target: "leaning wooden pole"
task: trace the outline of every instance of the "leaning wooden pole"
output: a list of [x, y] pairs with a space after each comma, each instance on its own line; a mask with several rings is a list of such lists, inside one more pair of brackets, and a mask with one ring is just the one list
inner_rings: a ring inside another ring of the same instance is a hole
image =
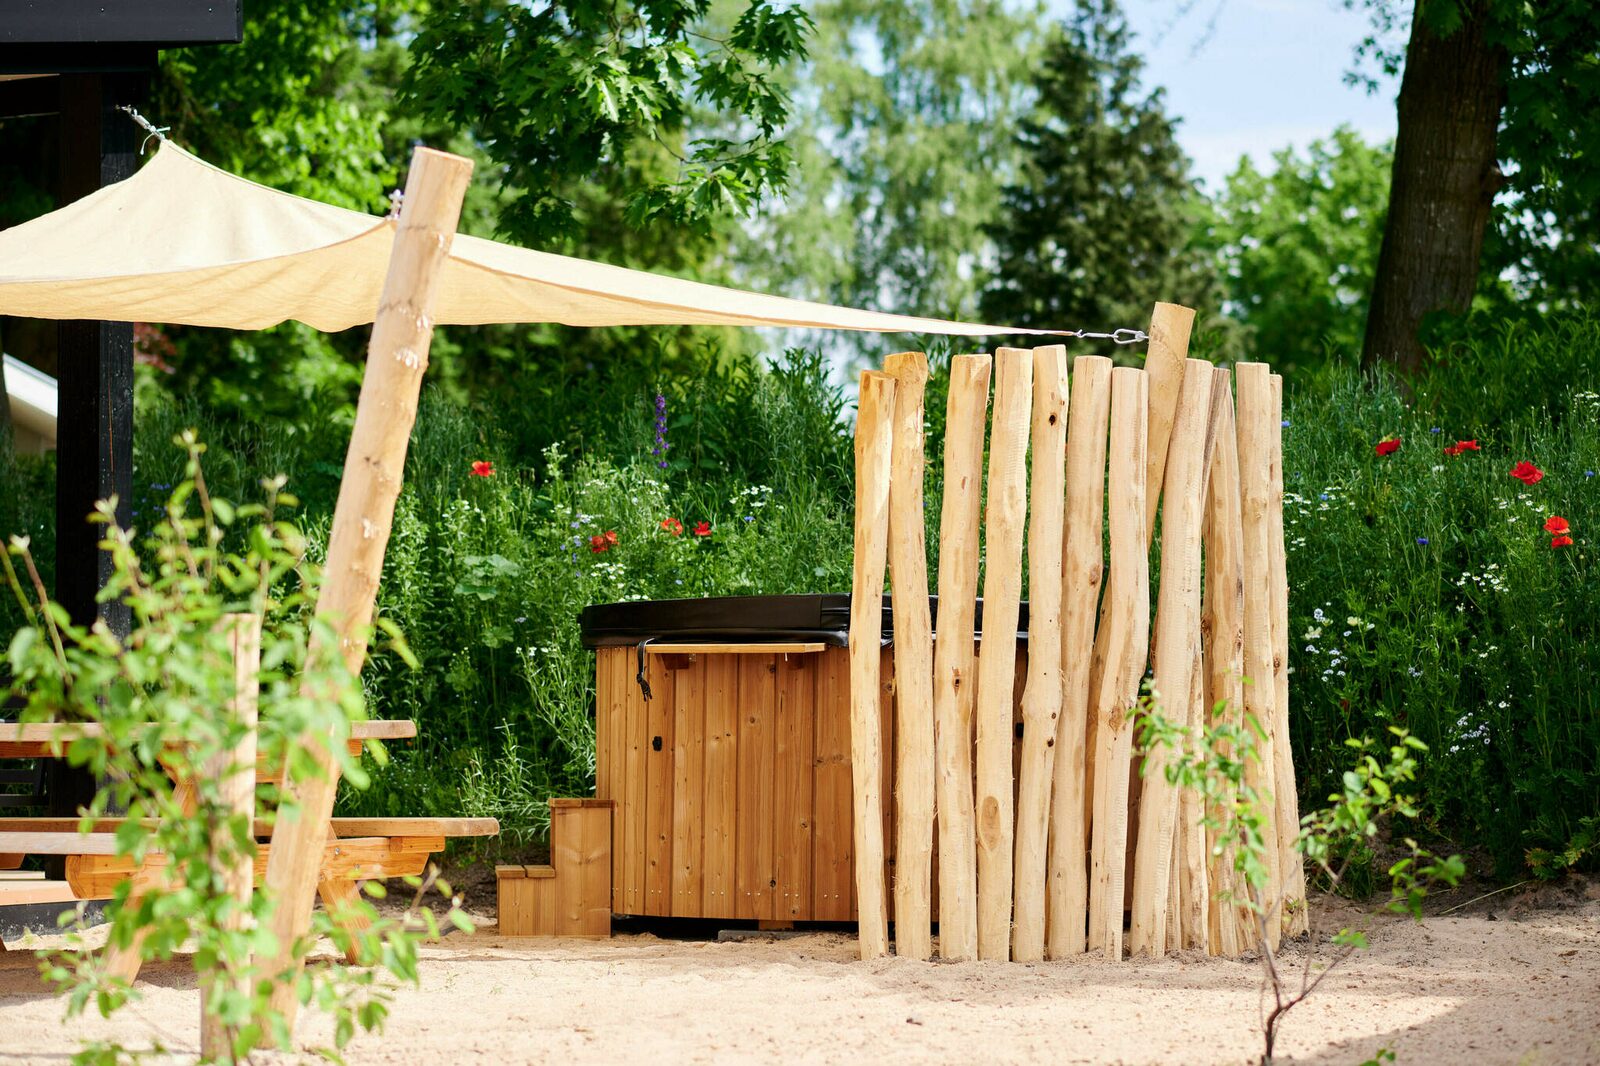
[[1068, 386], [1065, 346], [1053, 345], [1033, 349], [1032, 450], [1027, 548], [1030, 596], [1027, 682], [1022, 701], [1023, 735], [1017, 797], [1014, 873], [1014, 919], [1012, 958], [1016, 961], [1042, 961], [1046, 935], [1047, 854], [1053, 771], [1063, 694], [1061, 673], [1063, 537]]
[[1062, 572], [1061, 715], [1056, 741], [1049, 840], [1046, 953], [1052, 960], [1085, 951], [1088, 908], [1088, 822], [1087, 751], [1091, 702], [1090, 671], [1096, 616], [1105, 568], [1103, 536], [1108, 420], [1110, 412], [1112, 361], [1104, 357], [1080, 356], [1073, 362], [1065, 482], [1065, 526]]
[[[1211, 363], [1188, 359], [1169, 440], [1169, 454], [1164, 474], [1160, 581], [1153, 658], [1153, 700], [1157, 711], [1180, 725], [1188, 720], [1198, 651], [1202, 567], [1200, 533], [1203, 510], [1205, 443], [1211, 403]], [[1166, 779], [1165, 770], [1173, 754], [1158, 744], [1145, 751], [1129, 937], [1130, 953], [1161, 956], [1167, 948], [1167, 924], [1180, 791]]]
[[[1237, 440], [1230, 372], [1220, 367], [1214, 371], [1212, 418], [1216, 440], [1208, 489], [1207, 518], [1203, 538], [1206, 567], [1204, 615], [1207, 724], [1242, 726], [1244, 695], [1244, 598]], [[1231, 834], [1224, 833], [1226, 813], [1220, 805], [1211, 810], [1206, 837], [1209, 860], [1208, 937], [1210, 952], [1233, 958], [1254, 943], [1248, 927], [1241, 924], [1243, 890], [1236, 885], [1235, 851]], [[1223, 747], [1224, 754], [1233, 755], [1231, 747]]]
[[927, 959], [932, 955], [931, 879], [935, 814], [935, 732], [932, 688], [933, 656], [925, 537], [924, 490], [924, 397], [928, 371], [926, 355], [914, 352], [889, 355], [884, 370], [895, 379], [889, 514], [889, 570], [893, 601], [895, 689], [895, 817], [896, 837], [894, 890], [895, 950], [899, 956]]
[[958, 355], [952, 360], [947, 408], [938, 586], [940, 608], [934, 650], [934, 697], [936, 736], [940, 957], [947, 960], [969, 960], [977, 957], [977, 911], [973, 781], [973, 715], [975, 680], [974, 619], [978, 577], [982, 461], [991, 367], [989, 355]]
[[1109, 506], [1110, 568], [1102, 626], [1108, 628], [1105, 665], [1093, 707], [1098, 765], [1117, 772], [1101, 772], [1094, 781], [1089, 912], [1091, 949], [1102, 949], [1110, 960], [1121, 958], [1129, 811], [1129, 777], [1121, 768], [1130, 765], [1134, 721], [1149, 648], [1149, 562], [1145, 544], [1146, 489], [1147, 379], [1143, 370], [1116, 367], [1111, 375]]
[[[1157, 303], [1152, 312], [1144, 370], [1147, 381], [1147, 452], [1145, 461], [1146, 511], [1144, 533], [1147, 550], [1155, 533], [1155, 518], [1162, 492], [1170, 437], [1181, 387], [1194, 314], [1192, 309], [1175, 304]], [[1091, 664], [1091, 691], [1097, 691], [1106, 662], [1107, 632], [1103, 616]], [[1096, 761], [1102, 746], [1091, 736], [1088, 752], [1087, 780], [1091, 795], [1098, 770]], [[1135, 789], [1131, 798], [1130, 827], [1136, 826], [1139, 795]], [[1133, 855], [1130, 851], [1126, 880], [1131, 884]], [[1123, 766], [1119, 772], [1136, 776], [1136, 770]], [[1104, 602], [1111, 603], [1109, 584]], [[1107, 580], [1116, 580], [1114, 571]]]
[[1267, 849], [1266, 883], [1261, 904], [1264, 935], [1274, 949], [1281, 942], [1283, 890], [1276, 804], [1275, 682], [1273, 674], [1271, 554], [1270, 545], [1271, 447], [1273, 410], [1269, 367], [1261, 363], [1236, 364], [1238, 458], [1240, 471], [1241, 521], [1244, 597], [1245, 722], [1258, 739], [1256, 757], [1246, 761], [1245, 780], [1261, 799], [1262, 837]]
[[1276, 374], [1270, 376], [1272, 395], [1270, 426], [1271, 457], [1268, 507], [1274, 687], [1274, 776], [1280, 873], [1286, 906], [1285, 930], [1294, 936], [1307, 931], [1306, 888], [1303, 858], [1295, 846], [1300, 827], [1296, 780], [1291, 739], [1288, 666], [1288, 587], [1283, 509], [1283, 378]]
[[[340, 654], [353, 675], [362, 667], [391, 523], [432, 338], [435, 296], [450, 249], [473, 164], [468, 159], [420, 147], [414, 153], [386, 279], [371, 336], [366, 367], [330, 535], [324, 582], [316, 613], [331, 624], [339, 640], [336, 648], [313, 641], [308, 657]], [[317, 771], [304, 778], [288, 775], [283, 786], [283, 802], [273, 833], [265, 883], [274, 903], [271, 929], [279, 949], [268, 971], [288, 976], [275, 991], [271, 1004], [291, 1028], [297, 1011], [296, 985], [301, 961], [294, 948], [309, 930], [327, 826], [339, 784], [331, 736], [309, 735], [295, 740]]]
[[995, 394], [989, 453], [984, 549], [984, 607], [976, 695], [976, 817], [978, 876], [978, 958], [1006, 962], [1010, 950], [1014, 825], [1013, 755], [1014, 751], [1013, 697], [1016, 666], [1016, 635], [1020, 608], [1022, 552], [1026, 514], [1026, 460], [1032, 380], [1032, 353], [1026, 349], [1000, 348], [995, 352]]
[[[255, 815], [259, 685], [261, 649], [261, 617], [254, 614], [229, 614], [220, 621], [227, 634], [235, 675], [235, 694], [226, 709], [244, 729], [234, 750], [215, 753], [204, 769], [208, 778], [218, 783], [218, 798], [232, 821], [251, 825]], [[213, 873], [234, 903], [219, 923], [224, 930], [236, 932], [246, 930], [254, 887], [254, 856], [238, 847], [237, 826], [224, 823], [212, 826]], [[230, 1027], [207, 1008], [214, 989], [226, 980], [241, 994], [249, 995], [249, 978], [215, 975], [201, 986], [201, 1057], [203, 1061], [233, 1062], [237, 1049], [230, 1044]], [[217, 861], [216, 855], [233, 855], [230, 862]]]
[[864, 960], [888, 954], [881, 721], [881, 629], [889, 518], [895, 379], [881, 372], [867, 371], [861, 374], [855, 444], [856, 478], [855, 536], [850, 630], [851, 751], [859, 953]]

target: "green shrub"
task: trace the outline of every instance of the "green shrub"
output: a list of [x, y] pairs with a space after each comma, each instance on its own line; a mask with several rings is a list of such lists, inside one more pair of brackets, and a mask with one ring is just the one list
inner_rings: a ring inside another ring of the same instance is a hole
[[[1290, 627], [1294, 742], [1302, 795], [1321, 796], [1337, 785], [1341, 744], [1397, 725], [1429, 745], [1418, 776], [1419, 815], [1426, 828], [1461, 845], [1486, 846], [1503, 876], [1523, 869], [1530, 848], [1565, 852], [1600, 810], [1600, 617], [1600, 402], [1583, 376], [1568, 376], [1554, 397], [1533, 389], [1534, 378], [1502, 367], [1526, 351], [1534, 364], [1565, 345], [1578, 346], [1590, 366], [1600, 361], [1600, 337], [1592, 323], [1560, 324], [1549, 337], [1509, 347], [1505, 335], [1455, 350], [1456, 362], [1420, 384], [1415, 408], [1388, 384], [1369, 385], [1346, 375], [1318, 394], [1293, 393], [1285, 433], [1286, 530], [1291, 591]], [[1555, 515], [1569, 522], [1573, 544], [1554, 547], [1544, 524]], [[1530, 486], [1509, 476], [1514, 464], [1526, 460], [1541, 468], [1543, 478]], [[1374, 444], [1397, 436], [1403, 443], [1395, 454], [1379, 457]], [[1445, 454], [1459, 440], [1475, 440], [1479, 449]], [[1571, 355], [1562, 364], [1575, 370], [1583, 364]]]

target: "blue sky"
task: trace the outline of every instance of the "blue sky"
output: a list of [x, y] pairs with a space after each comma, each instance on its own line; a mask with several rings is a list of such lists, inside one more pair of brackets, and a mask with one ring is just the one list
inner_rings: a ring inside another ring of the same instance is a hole
[[[1394, 97], [1398, 84], [1389, 80], [1374, 95], [1344, 84], [1344, 75], [1353, 65], [1354, 48], [1371, 30], [1364, 10], [1348, 11], [1339, 0], [1198, 0], [1189, 15], [1179, 20], [1180, 0], [1122, 0], [1125, 13], [1147, 60], [1146, 84], [1166, 87], [1168, 112], [1182, 120], [1178, 138], [1195, 164], [1195, 171], [1213, 190], [1245, 153], [1264, 166], [1272, 152], [1292, 144], [1300, 146], [1346, 122], [1370, 141], [1392, 138], [1395, 126]], [[1072, 9], [1071, 0], [1048, 0], [1051, 11], [1063, 15]], [[1217, 13], [1214, 27], [1206, 34], [1213, 12]]]

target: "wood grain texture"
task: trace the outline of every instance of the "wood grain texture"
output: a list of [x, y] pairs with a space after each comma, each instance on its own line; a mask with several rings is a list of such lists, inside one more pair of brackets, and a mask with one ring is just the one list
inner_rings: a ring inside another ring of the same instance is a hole
[[1085, 951], [1088, 902], [1088, 808], [1086, 751], [1089, 739], [1090, 670], [1096, 617], [1105, 569], [1103, 530], [1112, 361], [1104, 357], [1080, 356], [1073, 362], [1065, 476], [1065, 525], [1062, 569], [1060, 675], [1062, 706], [1056, 736], [1051, 803], [1047, 892], [1047, 958], [1061, 958]]
[[[1203, 534], [1206, 571], [1202, 632], [1206, 687], [1205, 703], [1208, 725], [1243, 726], [1244, 677], [1244, 598], [1237, 440], [1230, 372], [1220, 367], [1214, 371], [1212, 420], [1215, 442], [1207, 495], [1207, 516]], [[1209, 896], [1207, 902], [1208, 951], [1234, 958], [1253, 942], [1237, 902], [1245, 895], [1235, 882], [1233, 836], [1218, 831], [1226, 815], [1220, 805], [1210, 812], [1213, 825], [1206, 830]], [[1231, 746], [1223, 746], [1223, 754], [1232, 755]]]
[[894, 903], [896, 954], [925, 960], [932, 956], [932, 869], [936, 789], [933, 693], [933, 656], [926, 546], [924, 499], [924, 397], [928, 371], [925, 354], [914, 352], [888, 355], [884, 370], [896, 380], [891, 470], [889, 529], [889, 574], [894, 603], [893, 617], [896, 714], [894, 744], [895, 852]]
[[738, 787], [735, 917], [746, 918], [771, 918], [776, 869], [774, 851], [775, 778], [774, 773], [774, 717], [777, 701], [776, 656], [739, 656]]
[[1106, 634], [1104, 667], [1091, 710], [1096, 719], [1097, 773], [1094, 778], [1089, 906], [1089, 945], [1114, 960], [1122, 957], [1124, 884], [1128, 837], [1128, 775], [1133, 739], [1132, 715], [1138, 703], [1149, 644], [1149, 560], [1145, 545], [1148, 408], [1146, 372], [1131, 368], [1115, 368], [1111, 375], [1109, 502], [1110, 570], [1101, 625]]
[[1190, 336], [1195, 313], [1193, 309], [1174, 304], [1158, 303], [1154, 308], [1148, 333], [1150, 338], [1145, 365], [1149, 383], [1149, 417], [1147, 466], [1146, 539], [1154, 538], [1156, 513], [1165, 489], [1165, 472], [1169, 461], [1170, 443], [1177, 414], [1180, 395], [1187, 375], [1186, 364]]
[[[1240, 475], [1241, 522], [1244, 598], [1244, 708], [1247, 725], [1257, 733], [1257, 757], [1246, 761], [1246, 782], [1263, 798], [1263, 839], [1269, 842], [1269, 855], [1276, 857], [1277, 824], [1274, 726], [1277, 720], [1273, 669], [1271, 541], [1270, 503], [1273, 407], [1269, 367], [1262, 363], [1240, 363], [1235, 366], [1237, 397], [1236, 417]], [[1262, 903], [1267, 913], [1264, 924], [1269, 944], [1275, 949], [1281, 940], [1283, 887], [1280, 862], [1267, 862], [1267, 882]]]
[[[352, 675], [361, 671], [395, 504], [402, 484], [406, 454], [432, 338], [434, 297], [447, 260], [473, 164], [469, 159], [417, 147], [412, 162], [383, 290], [372, 331], [365, 373], [331, 529], [317, 614], [331, 622], [339, 639], [338, 648], [322, 648], [314, 638], [308, 656], [341, 654]], [[298, 810], [298, 816], [280, 816], [275, 825], [267, 885], [276, 903], [269, 925], [279, 949], [266, 968], [298, 976], [304, 963], [294, 949], [310, 926], [319, 857], [338, 787], [336, 763], [324, 737], [304, 737], [299, 742], [319, 771], [304, 780], [288, 779], [282, 787], [285, 801]], [[270, 1002], [292, 1032], [298, 1006], [295, 979], [278, 985]]]
[[672, 851], [674, 843], [675, 758], [676, 687], [688, 671], [662, 671], [652, 685], [652, 699], [644, 704], [644, 732], [641, 738], [645, 786], [645, 806], [642, 810], [644, 838], [642, 914], [661, 916], [670, 915], [674, 864]]
[[1307, 932], [1306, 885], [1303, 858], [1295, 847], [1300, 821], [1291, 732], [1288, 627], [1289, 588], [1286, 567], [1286, 550], [1283, 510], [1283, 379], [1279, 374], [1270, 375], [1271, 389], [1270, 443], [1271, 447], [1268, 510], [1268, 543], [1270, 560], [1274, 695], [1274, 774], [1280, 878], [1285, 899], [1285, 931], [1293, 936]]
[[[670, 914], [692, 916], [699, 914], [704, 896], [706, 711], [707, 668], [701, 663], [690, 669], [675, 672], [673, 688], [672, 782], [672, 868]], [[621, 649], [626, 658], [630, 649]]]
[[737, 744], [738, 720], [737, 693], [737, 660], [731, 657], [712, 657], [706, 661], [705, 748], [704, 764], [702, 914], [731, 916], [734, 912], [736, 886], [737, 778], [738, 773]]
[[856, 502], [850, 636], [851, 758], [859, 951], [864, 960], [888, 954], [887, 907], [883, 817], [881, 708], [879, 704], [881, 621], [887, 554], [890, 479], [895, 380], [882, 372], [866, 371], [861, 375], [855, 440]]
[[779, 655], [777, 673], [777, 701], [774, 724], [776, 809], [774, 817], [776, 881], [773, 904], [773, 918], [779, 920], [795, 920], [810, 917], [812, 889], [814, 745], [813, 723], [818, 659], [811, 656]]
[[850, 710], [849, 652], [844, 649], [829, 649], [821, 658], [817, 682], [814, 771], [815, 818], [813, 841], [813, 918], [820, 921], [850, 921], [855, 914], [853, 862], [854, 850], [849, 720]]
[[961, 960], [977, 958], [977, 882], [973, 771], [973, 701], [977, 683], [974, 632], [979, 556], [980, 491], [991, 360], [987, 355], [957, 355], [951, 362], [944, 459], [945, 485], [941, 510], [938, 590], [941, 608], [934, 649], [934, 695], [937, 775], [939, 916], [939, 950], [941, 958]]
[[995, 352], [995, 396], [989, 448], [984, 549], [983, 626], [1004, 653], [979, 655], [976, 703], [975, 812], [978, 870], [978, 958], [1004, 961], [1009, 959], [1011, 934], [1014, 824], [1014, 705], [1011, 697], [1016, 675], [1009, 635], [1016, 633], [1021, 594], [1022, 553], [1027, 509], [1027, 459], [1033, 366], [1031, 350], [1000, 348]]
[[[1200, 360], [1187, 360], [1171, 433], [1164, 477], [1160, 582], [1153, 660], [1153, 697], [1159, 712], [1173, 722], [1186, 723], [1191, 709], [1191, 685], [1197, 673], [1195, 663], [1198, 654], [1202, 568], [1200, 529], [1204, 511], [1203, 489], [1207, 458], [1205, 452], [1212, 393], [1211, 363]], [[1167, 949], [1167, 923], [1180, 791], [1165, 778], [1170, 752], [1160, 745], [1145, 751], [1129, 940], [1130, 952], [1160, 957]]]
[[1066, 435], [1069, 415], [1067, 362], [1065, 346], [1053, 345], [1033, 349], [1030, 474], [1027, 549], [1029, 577], [1029, 639], [1025, 688], [1022, 700], [1023, 731], [1017, 785], [1011, 957], [1017, 961], [1041, 961], [1045, 951], [1048, 848], [1051, 793], [1063, 697], [1061, 667]]

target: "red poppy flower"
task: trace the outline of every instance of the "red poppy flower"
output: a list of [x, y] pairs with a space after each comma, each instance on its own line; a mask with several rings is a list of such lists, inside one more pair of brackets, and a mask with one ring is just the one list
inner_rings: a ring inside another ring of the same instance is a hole
[[693, 529], [694, 535], [702, 537], [709, 536], [712, 532], [710, 522], [702, 520], [695, 525]]
[[1401, 446], [1401, 438], [1391, 438], [1380, 442], [1375, 445], [1375, 450], [1378, 456], [1388, 456], [1399, 450]]
[[1551, 541], [1551, 547], [1554, 548], [1569, 546], [1573, 544], [1573, 537], [1564, 534], [1553, 537]]
[[1462, 450], [1456, 445], [1452, 445], [1444, 447], [1443, 452], [1446, 456], [1455, 457], [1459, 455]]
[[1570, 530], [1569, 522], [1563, 517], [1559, 516], [1551, 516], [1544, 524], [1543, 528], [1547, 532], [1558, 535], [1568, 533]]
[[492, 462], [480, 460], [472, 463], [471, 468], [471, 472], [474, 476], [483, 477], [491, 477], [495, 472]]
[[675, 517], [670, 517], [660, 521], [660, 528], [674, 536], [681, 536], [683, 532], [683, 525], [680, 520]]
[[1476, 439], [1464, 440], [1457, 441], [1455, 446], [1459, 452], [1470, 451], [1477, 451], [1481, 450]]
[[1535, 484], [1544, 477], [1544, 472], [1529, 461], [1524, 460], [1516, 464], [1509, 472], [1509, 476], [1530, 486]]
[[618, 543], [618, 536], [615, 531], [608, 531], [602, 534], [596, 534], [590, 538], [591, 551], [595, 553], [601, 553], [609, 550]]

